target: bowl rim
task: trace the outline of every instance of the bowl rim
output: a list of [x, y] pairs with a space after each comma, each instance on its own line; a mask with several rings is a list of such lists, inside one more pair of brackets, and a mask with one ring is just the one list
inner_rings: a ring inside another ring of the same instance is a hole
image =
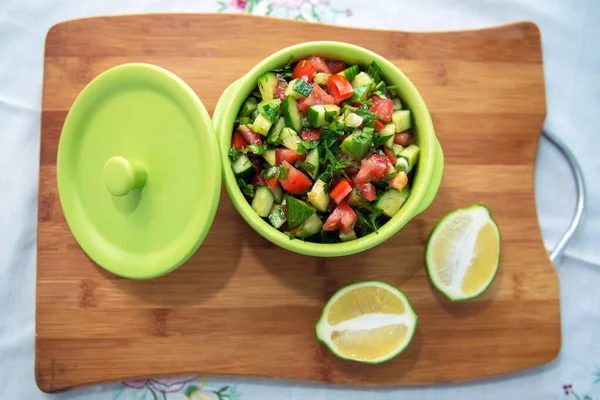
[[[396, 66], [384, 57], [368, 49], [348, 43], [336, 41], [312, 41], [286, 47], [264, 58], [242, 77], [232, 84], [222, 95], [216, 107], [214, 116], [216, 133], [219, 137], [225, 186], [230, 198], [237, 210], [247, 223], [264, 238], [281, 247], [301, 254], [325, 257], [331, 257], [349, 255], [367, 250], [383, 242], [395, 234], [415, 216], [420, 212], [419, 207], [428, 190], [428, 185], [433, 179], [437, 140], [429, 111], [421, 95], [409, 78]], [[228, 152], [230, 146], [233, 123], [243, 102], [256, 86], [256, 81], [259, 76], [292, 60], [295, 61], [311, 55], [339, 59], [349, 64], [358, 64], [365, 67], [364, 60], [375, 60], [381, 69], [386, 81], [397, 86], [401, 98], [411, 111], [421, 150], [417, 168], [410, 196], [399, 212], [375, 232], [352, 241], [341, 243], [316, 243], [292, 238], [272, 226], [256, 214], [240, 190], [232, 170]]]

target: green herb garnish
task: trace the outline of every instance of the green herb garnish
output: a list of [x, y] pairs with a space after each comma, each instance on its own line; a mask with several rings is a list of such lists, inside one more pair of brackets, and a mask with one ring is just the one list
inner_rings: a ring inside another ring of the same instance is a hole
[[376, 115], [371, 112], [368, 108], [366, 104], [362, 104], [361, 106], [357, 108], [355, 112], [360, 116], [363, 118], [363, 122], [364, 126], [373, 126], [370, 124], [374, 124], [374, 122], [380, 118]]
[[250, 197], [254, 197], [254, 185], [250, 184], [247, 184], [243, 179], [239, 178], [238, 178], [237, 182], [242, 192], [246, 195]]
[[381, 70], [379, 66], [377, 65], [375, 61], [372, 61], [367, 71], [368, 75], [372, 77], [375, 84], [379, 84], [381, 81]]
[[319, 145], [319, 141], [307, 140], [302, 140], [298, 145], [296, 152], [299, 154], [304, 154], [308, 152], [310, 150], [315, 148]]
[[289, 172], [287, 168], [285, 168], [281, 167], [280, 169], [279, 167], [278, 179], [281, 180], [286, 180], [288, 177]]
[[299, 165], [300, 168], [302, 168], [311, 174], [313, 174], [316, 172], [317, 166], [307, 162], [301, 162]]
[[374, 232], [378, 233], [378, 229], [382, 226], [377, 219], [383, 214], [383, 210], [376, 210], [372, 211], [366, 216], [362, 211], [356, 210], [355, 211], [358, 217], [357, 225], [359, 225], [365, 232], [365, 234], [370, 234], [368, 233]]
[[374, 138], [373, 143], [374, 146], [378, 146], [383, 145], [395, 135], [393, 134], [385, 136], [376, 135]]

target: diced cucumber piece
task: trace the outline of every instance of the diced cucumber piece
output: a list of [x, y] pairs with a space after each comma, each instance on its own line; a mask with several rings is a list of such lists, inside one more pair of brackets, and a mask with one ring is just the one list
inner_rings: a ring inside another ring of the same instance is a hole
[[420, 147], [414, 144], [411, 144], [402, 150], [398, 155], [401, 159], [402, 158], [406, 160], [408, 169], [405, 171], [408, 173], [413, 169], [417, 162], [419, 157], [420, 151]]
[[366, 204], [367, 202], [365, 198], [362, 195], [358, 194], [357, 190], [355, 187], [347, 198], [346, 201], [350, 206], [359, 208]]
[[286, 202], [287, 214], [288, 222], [288, 226], [292, 229], [300, 225], [305, 221], [312, 215], [316, 213], [315, 209], [303, 201], [289, 195], [285, 196]]
[[321, 220], [318, 215], [314, 213], [302, 224], [294, 236], [298, 237], [303, 238], [311, 236], [316, 234], [320, 232], [322, 228], [323, 224]]
[[277, 122], [280, 115], [280, 110], [281, 100], [277, 98], [269, 101], [264, 101], [258, 104], [257, 108], [258, 108], [260, 114], [264, 115], [266, 117], [273, 123]]
[[352, 85], [355, 89], [361, 86], [366, 86], [370, 89], [373, 84], [373, 79], [365, 72], [360, 72], [352, 79], [351, 83]]
[[392, 112], [392, 120], [395, 125], [396, 132], [403, 132], [411, 128], [412, 125], [411, 120], [411, 114], [409, 110], [400, 110]]
[[257, 108], [257, 102], [255, 98], [253, 97], [249, 97], [244, 103], [241, 108], [238, 115], [241, 118], [246, 117], [250, 117], [252, 114]]
[[385, 146], [390, 149], [391, 149], [394, 144], [395, 126], [394, 124], [387, 124], [384, 129], [378, 131], [378, 135], [381, 137], [391, 137], [386, 141]]
[[354, 91], [352, 95], [349, 100], [350, 102], [355, 103], [357, 102], [361, 103], [365, 101], [369, 93], [370, 87], [370, 85], [362, 85], [354, 88]]
[[274, 92], [276, 88], [278, 81], [277, 76], [273, 72], [269, 72], [260, 76], [257, 80], [258, 87], [263, 101], [268, 101], [274, 99]]
[[232, 164], [233, 170], [236, 176], [242, 178], [250, 176], [254, 171], [254, 167], [247, 155], [241, 154]]
[[293, 98], [297, 100], [308, 96], [313, 89], [312, 85], [301, 79], [294, 79], [289, 83], [287, 88], [285, 92], [285, 95]]
[[251, 120], [250, 117], [241, 117], [239, 120], [239, 125], [249, 125], [251, 124]]
[[269, 165], [274, 166], [276, 161], [276, 150], [274, 149], [269, 149], [271, 150], [266, 150], [262, 155], [265, 160]]
[[290, 97], [296, 100], [298, 100], [303, 97], [306, 97], [301, 94], [293, 90], [293, 86], [298, 79], [293, 79], [295, 80], [290, 81], [286, 89], [285, 94], [286, 97]]
[[316, 105], [310, 106], [307, 110], [306, 116], [308, 121], [311, 126], [316, 128], [325, 126], [329, 124], [330, 119], [325, 116], [329, 115], [332, 119], [337, 117], [340, 112], [340, 107], [333, 105], [328, 104], [324, 105]]
[[282, 104], [282, 112], [285, 122], [286, 126], [291, 128], [297, 132], [301, 129], [303, 124], [302, 117], [299, 111], [297, 101], [293, 97], [289, 96], [285, 98]]
[[268, 217], [271, 209], [274, 203], [274, 197], [272, 193], [267, 186], [258, 186], [251, 205], [258, 215], [262, 217]]
[[283, 200], [283, 192], [282, 188], [278, 183], [274, 188], [270, 188], [270, 189], [274, 196], [275, 202], [276, 203], [281, 204]]
[[398, 212], [406, 200], [408, 199], [410, 192], [408, 188], [406, 188], [401, 191], [394, 189], [389, 189], [379, 196], [375, 203], [375, 208], [383, 211], [383, 214], [391, 218]]
[[279, 142], [280, 140], [280, 135], [281, 131], [285, 126], [285, 121], [283, 117], [280, 117], [277, 122], [273, 124], [271, 128], [267, 137], [267, 143], [271, 144], [275, 144]]
[[309, 152], [304, 163], [302, 164], [303, 168], [309, 175], [313, 180], [317, 177], [319, 170], [319, 149], [315, 148]]
[[331, 75], [332, 74], [322, 73], [317, 73], [313, 78], [313, 82], [321, 86], [327, 86], [328, 80]]
[[283, 145], [287, 148], [291, 150], [297, 151], [298, 145], [301, 141], [297, 134], [293, 129], [287, 127], [282, 129], [280, 136]]
[[360, 130], [357, 130], [346, 138], [341, 145], [341, 149], [343, 153], [351, 157], [356, 160], [360, 160], [365, 157], [369, 150], [371, 146], [372, 140], [372, 136], [365, 132]]
[[338, 73], [338, 75], [344, 76], [348, 81], [351, 81], [359, 74], [360, 70], [358, 66], [359, 65], [354, 65]]
[[357, 128], [362, 124], [363, 120], [363, 118], [357, 114], [352, 112], [350, 112], [345, 116], [344, 121], [344, 125], [345, 125], [352, 128]]
[[271, 224], [274, 228], [279, 229], [286, 221], [285, 213], [281, 205], [274, 205], [271, 210], [268, 216], [268, 219]]
[[403, 106], [400, 99], [396, 97], [394, 97], [393, 100], [393, 111], [401, 110], [403, 107]]
[[347, 233], [343, 233], [341, 230], [339, 233], [339, 237], [342, 242], [345, 242], [357, 239], [357, 236], [354, 230], [351, 230], [351, 231]]
[[311, 92], [313, 88], [313, 86], [307, 82], [301, 79], [297, 79], [293, 86], [293, 90], [294, 92], [299, 94], [303, 97], [308, 97]]
[[269, 132], [270, 129], [272, 125], [272, 123], [268, 117], [261, 113], [259, 113], [253, 123], [250, 127], [253, 131], [261, 135], [266, 136]]
[[404, 150], [404, 147], [400, 145], [393, 143], [391, 147], [390, 148], [391, 152], [397, 157], [399, 157], [401, 152]]
[[330, 197], [325, 191], [326, 186], [325, 182], [320, 179], [317, 179], [311, 190], [307, 193], [308, 199], [313, 206], [320, 212], [326, 212], [330, 202]]

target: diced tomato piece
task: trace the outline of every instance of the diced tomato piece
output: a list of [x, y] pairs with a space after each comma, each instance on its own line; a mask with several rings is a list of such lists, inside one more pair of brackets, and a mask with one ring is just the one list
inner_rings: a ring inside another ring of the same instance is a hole
[[392, 164], [395, 165], [397, 161], [397, 159], [396, 157], [388, 148], [384, 147], [384, 151], [386, 155], [389, 159]]
[[384, 124], [378, 120], [376, 120], [374, 124], [374, 129], [378, 131], [381, 130], [385, 129], [385, 124]]
[[306, 140], [315, 141], [320, 139], [320, 130], [319, 128], [315, 128], [310, 130], [310, 131], [305, 129], [300, 132], [300, 137], [301, 135], [302, 140]]
[[311, 92], [308, 97], [300, 99], [298, 102], [300, 111], [305, 112], [308, 107], [313, 105], [320, 104], [334, 104], [334, 98], [326, 92], [317, 84], [313, 83], [313, 88]]
[[339, 212], [336, 213], [337, 209], [337, 207], [328, 217], [323, 225], [323, 230], [326, 231], [337, 231], [341, 226], [341, 216]]
[[346, 69], [347, 65], [343, 62], [338, 60], [326, 60], [326, 63], [329, 69], [331, 74], [336, 74]]
[[284, 100], [286, 96], [285, 91], [286, 91], [288, 87], [288, 83], [284, 81], [280, 80], [279, 80], [275, 89], [275, 96], [281, 100], [283, 101]]
[[299, 160], [303, 162], [306, 158], [306, 154], [298, 154], [296, 151], [285, 148], [278, 148], [275, 153], [276, 157], [276, 165], [279, 165], [283, 163], [283, 161], [287, 161], [288, 163], [292, 164]]
[[266, 183], [263, 177], [262, 177], [259, 172], [253, 179], [251, 182], [251, 184], [259, 186], [265, 186], [266, 184]]
[[323, 226], [323, 231], [335, 231], [341, 229], [343, 233], [347, 233], [353, 229], [354, 225], [358, 219], [358, 217], [354, 211], [345, 201], [341, 201], [331, 214], [329, 216], [325, 222]]
[[407, 184], [408, 183], [408, 179], [407, 174], [403, 171], [400, 172], [390, 179], [388, 181], [389, 186], [398, 190], [402, 190]]
[[354, 183], [352, 179], [348, 178], [342, 178], [339, 180], [344, 180], [348, 182], [348, 184], [349, 184], [353, 187], [354, 187]]
[[248, 144], [241, 134], [238, 132], [234, 132], [232, 139], [232, 147], [234, 147], [239, 150], [240, 149], [244, 147], [248, 146]]
[[358, 190], [359, 190], [361, 194], [366, 200], [371, 201], [375, 200], [376, 196], [376, 190], [374, 186], [370, 183], [365, 183], [363, 184], [357, 184], [356, 186]]
[[316, 73], [317, 68], [313, 62], [306, 60], [300, 60], [297, 64], [293, 72], [292, 77], [294, 79], [302, 79], [305, 75], [310, 81]]
[[312, 83], [313, 89], [309, 95], [309, 99], [310, 98], [312, 94], [317, 100], [322, 101], [322, 103], [314, 103], [317, 104], [334, 104], [334, 100], [332, 96], [327, 93], [323, 88], [317, 84], [313, 83], [313, 85]]
[[274, 188], [277, 186], [278, 181], [277, 176], [273, 176], [272, 178], [265, 179], [266, 185], [273, 189]]
[[340, 75], [332, 75], [328, 77], [327, 87], [330, 95], [333, 97], [336, 104], [351, 97], [354, 91], [354, 90], [350, 82], [344, 77]]
[[352, 185], [348, 181], [344, 179], [338, 183], [334, 187], [329, 194], [336, 204], [338, 204], [345, 199], [345, 197], [351, 193], [352, 189]]
[[356, 185], [373, 181], [376, 181], [384, 178], [390, 166], [387, 158], [376, 154], [372, 154], [369, 158], [364, 161], [363, 162], [359, 171], [353, 179]]
[[287, 175], [286, 179], [280, 179], [280, 182], [284, 190], [296, 195], [302, 194], [308, 190], [312, 185], [312, 181], [303, 173], [294, 167], [288, 162], [284, 160], [282, 164], [287, 170]]
[[247, 143], [252, 144], [259, 145], [263, 145], [262, 140], [259, 135], [250, 128], [249, 127], [244, 125], [240, 125], [239, 127], [238, 125], [238, 130], [241, 134]]
[[395, 134], [394, 141], [394, 143], [405, 147], [409, 145], [410, 143], [410, 136], [408, 133], [404, 132], [403, 133], [399, 133]]
[[342, 201], [338, 206], [338, 208], [342, 207], [342, 217], [341, 221], [342, 227], [342, 232], [347, 233], [353, 229], [354, 225], [358, 219], [357, 215], [354, 211], [346, 202]]
[[324, 59], [320, 57], [316, 56], [309, 56], [307, 60], [315, 65], [317, 71], [327, 73], [331, 73], [329, 68]]
[[309, 106], [307, 103], [308, 98], [306, 97], [305, 97], [298, 100], [298, 107], [300, 111], [304, 113]]
[[393, 103], [392, 99], [386, 98], [382, 98], [376, 95], [371, 98], [374, 104], [368, 108], [374, 114], [379, 116], [382, 121], [387, 122], [391, 120], [393, 109]]

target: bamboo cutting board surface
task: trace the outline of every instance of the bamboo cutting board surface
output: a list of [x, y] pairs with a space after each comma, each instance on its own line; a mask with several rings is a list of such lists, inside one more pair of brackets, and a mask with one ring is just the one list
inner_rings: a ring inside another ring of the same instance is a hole
[[[534, 165], [540, 130], [546, 113], [540, 35], [535, 24], [521, 23], [490, 29], [460, 32], [416, 33], [352, 29], [241, 15], [140, 15], [76, 20], [54, 26], [46, 36], [40, 165], [35, 379], [42, 390], [53, 391], [113, 380], [171, 374], [208, 374], [293, 379], [356, 385], [389, 385], [461, 381], [508, 373], [548, 362], [558, 354], [561, 340], [557, 274], [544, 249], [538, 224], [534, 198]], [[69, 108], [84, 85], [106, 69], [125, 62], [148, 62], [167, 68], [188, 82], [211, 112], [224, 89], [263, 58], [286, 46], [309, 40], [340, 40], [364, 46], [388, 58], [411, 78], [428, 104], [447, 161], [441, 187], [433, 205], [386, 243], [362, 254], [332, 259], [306, 257], [279, 249], [258, 235], [240, 218], [224, 191], [215, 221], [205, 243], [187, 263], [167, 276], [147, 281], [134, 281], [116, 277], [95, 265], [82, 251], [68, 229], [59, 202], [56, 183], [56, 154], [60, 133]], [[391, 362], [373, 366], [338, 360], [315, 340], [313, 327], [326, 300], [341, 286], [365, 279], [380, 279], [398, 287], [406, 293], [420, 318], [415, 336], [407, 350]], [[435, 222], [449, 211], [478, 202], [488, 204], [502, 231], [502, 259], [499, 274], [490, 289], [479, 299], [453, 305], [430, 287], [423, 264], [423, 246]]]

